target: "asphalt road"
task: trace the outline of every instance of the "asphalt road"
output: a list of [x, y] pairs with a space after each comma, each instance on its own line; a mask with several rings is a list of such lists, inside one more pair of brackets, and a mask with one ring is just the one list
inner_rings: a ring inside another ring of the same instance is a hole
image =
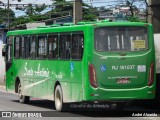
[[[55, 111], [54, 102], [52, 101], [45, 100], [33, 98], [32, 97], [29, 103], [30, 104], [22, 104], [18, 102], [18, 98], [16, 94], [9, 93], [5, 91], [1, 86], [0, 88], [0, 119], [6, 120], [10, 119], [11, 120], [19, 120], [23, 118], [24, 119], [36, 120], [43, 119], [53, 119], [53, 118], [58, 120], [62, 119], [69, 120], [80, 120], [85, 119], [90, 120], [90, 119], [94, 120], [105, 119], [109, 119], [113, 120], [118, 118], [119, 119], [127, 120], [129, 119], [133, 120], [142, 119], [147, 120], [145, 119], [152, 120], [160, 120], [160, 117], [153, 117], [153, 115], [155, 115], [160, 116], [159, 112], [160, 112], [159, 106], [143, 105], [141, 103], [135, 104], [131, 104], [127, 106], [122, 110], [112, 109], [108, 110], [108, 109], [95, 108], [95, 107], [90, 109], [86, 108], [79, 108], [84, 106], [84, 104], [80, 104], [75, 109], [76, 103], [72, 104], [67, 104], [66, 107], [71, 108], [64, 112], [57, 112]], [[145, 117], [144, 114], [145, 112], [145, 115], [152, 115], [152, 117]], [[7, 117], [4, 117], [7, 115], [5, 114], [13, 116], [11, 118]], [[34, 117], [32, 116], [36, 116], [39, 118]], [[31, 118], [26, 118], [29, 117]]]

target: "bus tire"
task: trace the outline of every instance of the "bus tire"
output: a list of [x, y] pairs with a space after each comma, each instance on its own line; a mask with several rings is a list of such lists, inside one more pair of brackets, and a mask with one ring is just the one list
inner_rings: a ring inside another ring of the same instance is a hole
[[21, 83], [19, 83], [18, 86], [18, 95], [19, 101], [20, 103], [24, 103], [24, 104], [29, 102], [30, 98], [31, 97], [22, 95], [22, 90]]
[[60, 85], [57, 85], [55, 89], [54, 97], [55, 103], [55, 109], [58, 111], [63, 111], [62, 107], [63, 109], [63, 96], [62, 89]]

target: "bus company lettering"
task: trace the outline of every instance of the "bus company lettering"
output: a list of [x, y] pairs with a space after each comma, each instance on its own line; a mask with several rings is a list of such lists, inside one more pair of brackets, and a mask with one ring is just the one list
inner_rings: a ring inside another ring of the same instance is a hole
[[28, 67], [27, 63], [28, 62], [26, 62], [24, 67], [25, 71], [24, 75], [27, 76], [35, 76], [33, 75], [43, 77], [49, 77], [49, 71], [47, 67], [47, 69], [43, 68], [42, 69], [40, 64], [38, 64], [38, 66], [37, 70], [34, 71], [32, 68], [28, 69], [27, 65]]
[[135, 65], [122, 65], [120, 66], [112, 66], [112, 70], [128, 70], [136, 68], [135, 67]]

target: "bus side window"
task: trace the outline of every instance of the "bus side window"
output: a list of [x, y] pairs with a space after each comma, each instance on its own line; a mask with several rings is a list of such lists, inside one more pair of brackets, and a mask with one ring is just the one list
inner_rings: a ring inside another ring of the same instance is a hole
[[21, 39], [21, 53], [20, 57], [25, 58], [25, 40], [23, 36]]
[[15, 38], [13, 36], [9, 36], [8, 38], [7, 36], [6, 42], [7, 40], [7, 44], [11, 44], [12, 46], [13, 42], [13, 38]]
[[18, 37], [15, 37], [14, 42], [14, 56], [15, 58], [19, 58], [20, 56], [20, 37], [16, 36]]
[[76, 33], [75, 35], [75, 32], [72, 36], [72, 45], [71, 49], [72, 47], [71, 52], [71, 58], [74, 60], [78, 60], [82, 59], [84, 46], [84, 35], [81, 33]]
[[47, 56], [47, 36], [38, 36], [38, 58], [46, 58]]
[[36, 36], [31, 36], [30, 39], [30, 57], [31, 59], [35, 59], [36, 57]]
[[106, 49], [106, 52], [109, 48], [108, 45], [109, 47], [108, 42], [108, 37], [105, 29], [97, 29], [95, 33], [95, 43], [96, 49], [97, 49], [101, 51], [105, 51]]
[[25, 58], [29, 58], [30, 56], [30, 44], [29, 37], [25, 37]]
[[20, 52], [21, 50], [20, 55], [20, 57], [23, 58], [28, 58], [29, 56], [28, 52], [29, 52], [28, 46], [29, 44], [28, 37], [26, 36], [22, 36], [21, 39], [21, 43], [20, 47], [21, 45]]
[[48, 58], [51, 59], [58, 59], [58, 35], [50, 35], [48, 38]]
[[70, 53], [71, 39], [71, 35], [69, 34], [63, 34], [65, 35], [60, 35], [60, 42], [59, 51], [59, 55], [60, 59], [65, 59], [66, 60], [70, 59]]

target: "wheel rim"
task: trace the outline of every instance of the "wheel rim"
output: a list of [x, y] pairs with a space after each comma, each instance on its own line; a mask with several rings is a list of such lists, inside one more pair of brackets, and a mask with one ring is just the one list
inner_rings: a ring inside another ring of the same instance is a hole
[[21, 86], [21, 84], [19, 84], [18, 89], [18, 96], [20, 100], [23, 98]]
[[59, 110], [61, 110], [62, 104], [62, 100], [61, 95], [59, 90], [56, 90], [55, 101], [56, 105], [55, 103], [56, 106], [56, 109]]

